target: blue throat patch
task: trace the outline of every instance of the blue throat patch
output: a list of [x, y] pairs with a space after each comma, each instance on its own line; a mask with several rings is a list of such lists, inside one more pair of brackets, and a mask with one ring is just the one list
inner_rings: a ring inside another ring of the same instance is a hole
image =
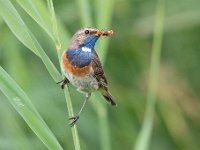
[[81, 68], [90, 64], [94, 51], [94, 48], [95, 44], [99, 37], [94, 36], [90, 36], [86, 38], [81, 46], [77, 49], [70, 49], [65, 53], [67, 53], [67, 57], [70, 63], [75, 66]]
[[94, 48], [96, 41], [100, 38], [97, 36], [90, 36], [88, 37], [84, 40], [83, 45], [84, 46], [91, 49], [95, 49]]

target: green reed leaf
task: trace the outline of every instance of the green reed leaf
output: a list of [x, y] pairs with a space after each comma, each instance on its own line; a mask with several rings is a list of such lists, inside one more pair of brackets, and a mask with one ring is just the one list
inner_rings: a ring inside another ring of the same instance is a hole
[[53, 32], [52, 34], [51, 27], [51, 22], [48, 12], [45, 10], [47, 10], [43, 4], [43, 2], [41, 1], [24, 0], [23, 0], [11, 0], [13, 1], [17, 1], [17, 2], [31, 17], [45, 30], [52, 39], [54, 39]]
[[[18, 4], [24, 9], [26, 13], [32, 17], [47, 33], [50, 37], [55, 43], [57, 50], [59, 47], [60, 54], [64, 47], [65, 49], [69, 39], [70, 35], [68, 31], [64, 28], [64, 25], [58, 22], [55, 17], [55, 13], [51, 13], [51, 11], [50, 10], [50, 15], [49, 12], [43, 1], [22, 0], [21, 0], [16, 0]], [[52, 4], [48, 2], [50, 4], [51, 8], [49, 7], [51, 9], [53, 8], [53, 2]], [[52, 25], [52, 22], [56, 22], [55, 21], [57, 22]], [[60, 40], [60, 44], [59, 42]]]
[[55, 81], [57, 81], [61, 80], [61, 77], [55, 66], [53, 64], [34, 36], [28, 28], [20, 16], [17, 11], [9, 0], [5, 1], [4, 0], [0, 0], [0, 13], [2, 17], [8, 26], [14, 34], [22, 43], [36, 54], [41, 57], [42, 60], [50, 74]]
[[[52, 29], [56, 40], [56, 43], [55, 41], [58, 57], [60, 62], [61, 48], [61, 43], [59, 38], [57, 24], [54, 8], [52, 0], [47, 0], [48, 5], [51, 16], [51, 19], [52, 23], [51, 23], [53, 27]], [[66, 86], [64, 92], [67, 105], [67, 109], [68, 109], [69, 116], [74, 116], [73, 108], [72, 106], [71, 97], [69, 91], [68, 86]], [[81, 150], [79, 138], [77, 128], [75, 124], [71, 129], [72, 131], [72, 135], [74, 143], [75, 149], [76, 150]]]
[[156, 12], [155, 22], [154, 31], [154, 35], [152, 49], [151, 59], [150, 70], [149, 83], [147, 99], [147, 103], [145, 116], [143, 125], [138, 138], [134, 147], [135, 150], [147, 150], [149, 146], [151, 136], [153, 127], [154, 115], [155, 105], [156, 101], [157, 81], [158, 74], [160, 61], [160, 57], [162, 41], [163, 28], [164, 16], [164, 0], [158, 0]]
[[20, 88], [14, 80], [6, 73], [4, 69], [0, 66], [0, 89], [8, 99], [9, 101], [13, 106], [16, 110], [26, 122], [28, 125], [33, 131], [48, 148], [54, 150], [62, 150], [62, 148], [58, 141], [57, 140], [54, 135], [48, 127], [36, 109], [33, 105], [31, 101], [24, 91]]

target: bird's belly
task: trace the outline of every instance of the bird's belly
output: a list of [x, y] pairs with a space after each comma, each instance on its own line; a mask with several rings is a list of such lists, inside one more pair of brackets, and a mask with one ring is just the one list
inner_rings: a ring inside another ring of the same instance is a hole
[[75, 76], [69, 73], [65, 72], [65, 75], [69, 81], [70, 81], [72, 85], [76, 87], [78, 91], [86, 93], [90, 93], [98, 89], [99, 87], [98, 83], [94, 77], [93, 78], [92, 74], [90, 74], [80, 77]]

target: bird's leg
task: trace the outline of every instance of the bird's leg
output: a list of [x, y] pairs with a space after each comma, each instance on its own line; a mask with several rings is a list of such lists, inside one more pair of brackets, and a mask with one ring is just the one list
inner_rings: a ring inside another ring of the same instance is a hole
[[65, 77], [64, 79], [56, 83], [59, 84], [60, 84], [62, 89], [64, 89], [65, 84], [69, 83], [69, 80]]
[[82, 106], [81, 107], [80, 111], [77, 113], [78, 114], [74, 116], [69, 118], [70, 122], [69, 124], [72, 126], [70, 127], [74, 126], [74, 125], [78, 120], [83, 109], [85, 105], [89, 99], [91, 95], [91, 93], [87, 93], [84, 101]]

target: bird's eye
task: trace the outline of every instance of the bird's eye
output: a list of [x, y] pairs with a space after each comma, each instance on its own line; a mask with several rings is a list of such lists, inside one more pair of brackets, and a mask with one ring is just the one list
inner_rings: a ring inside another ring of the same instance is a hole
[[85, 34], [89, 34], [89, 30], [85, 30]]

